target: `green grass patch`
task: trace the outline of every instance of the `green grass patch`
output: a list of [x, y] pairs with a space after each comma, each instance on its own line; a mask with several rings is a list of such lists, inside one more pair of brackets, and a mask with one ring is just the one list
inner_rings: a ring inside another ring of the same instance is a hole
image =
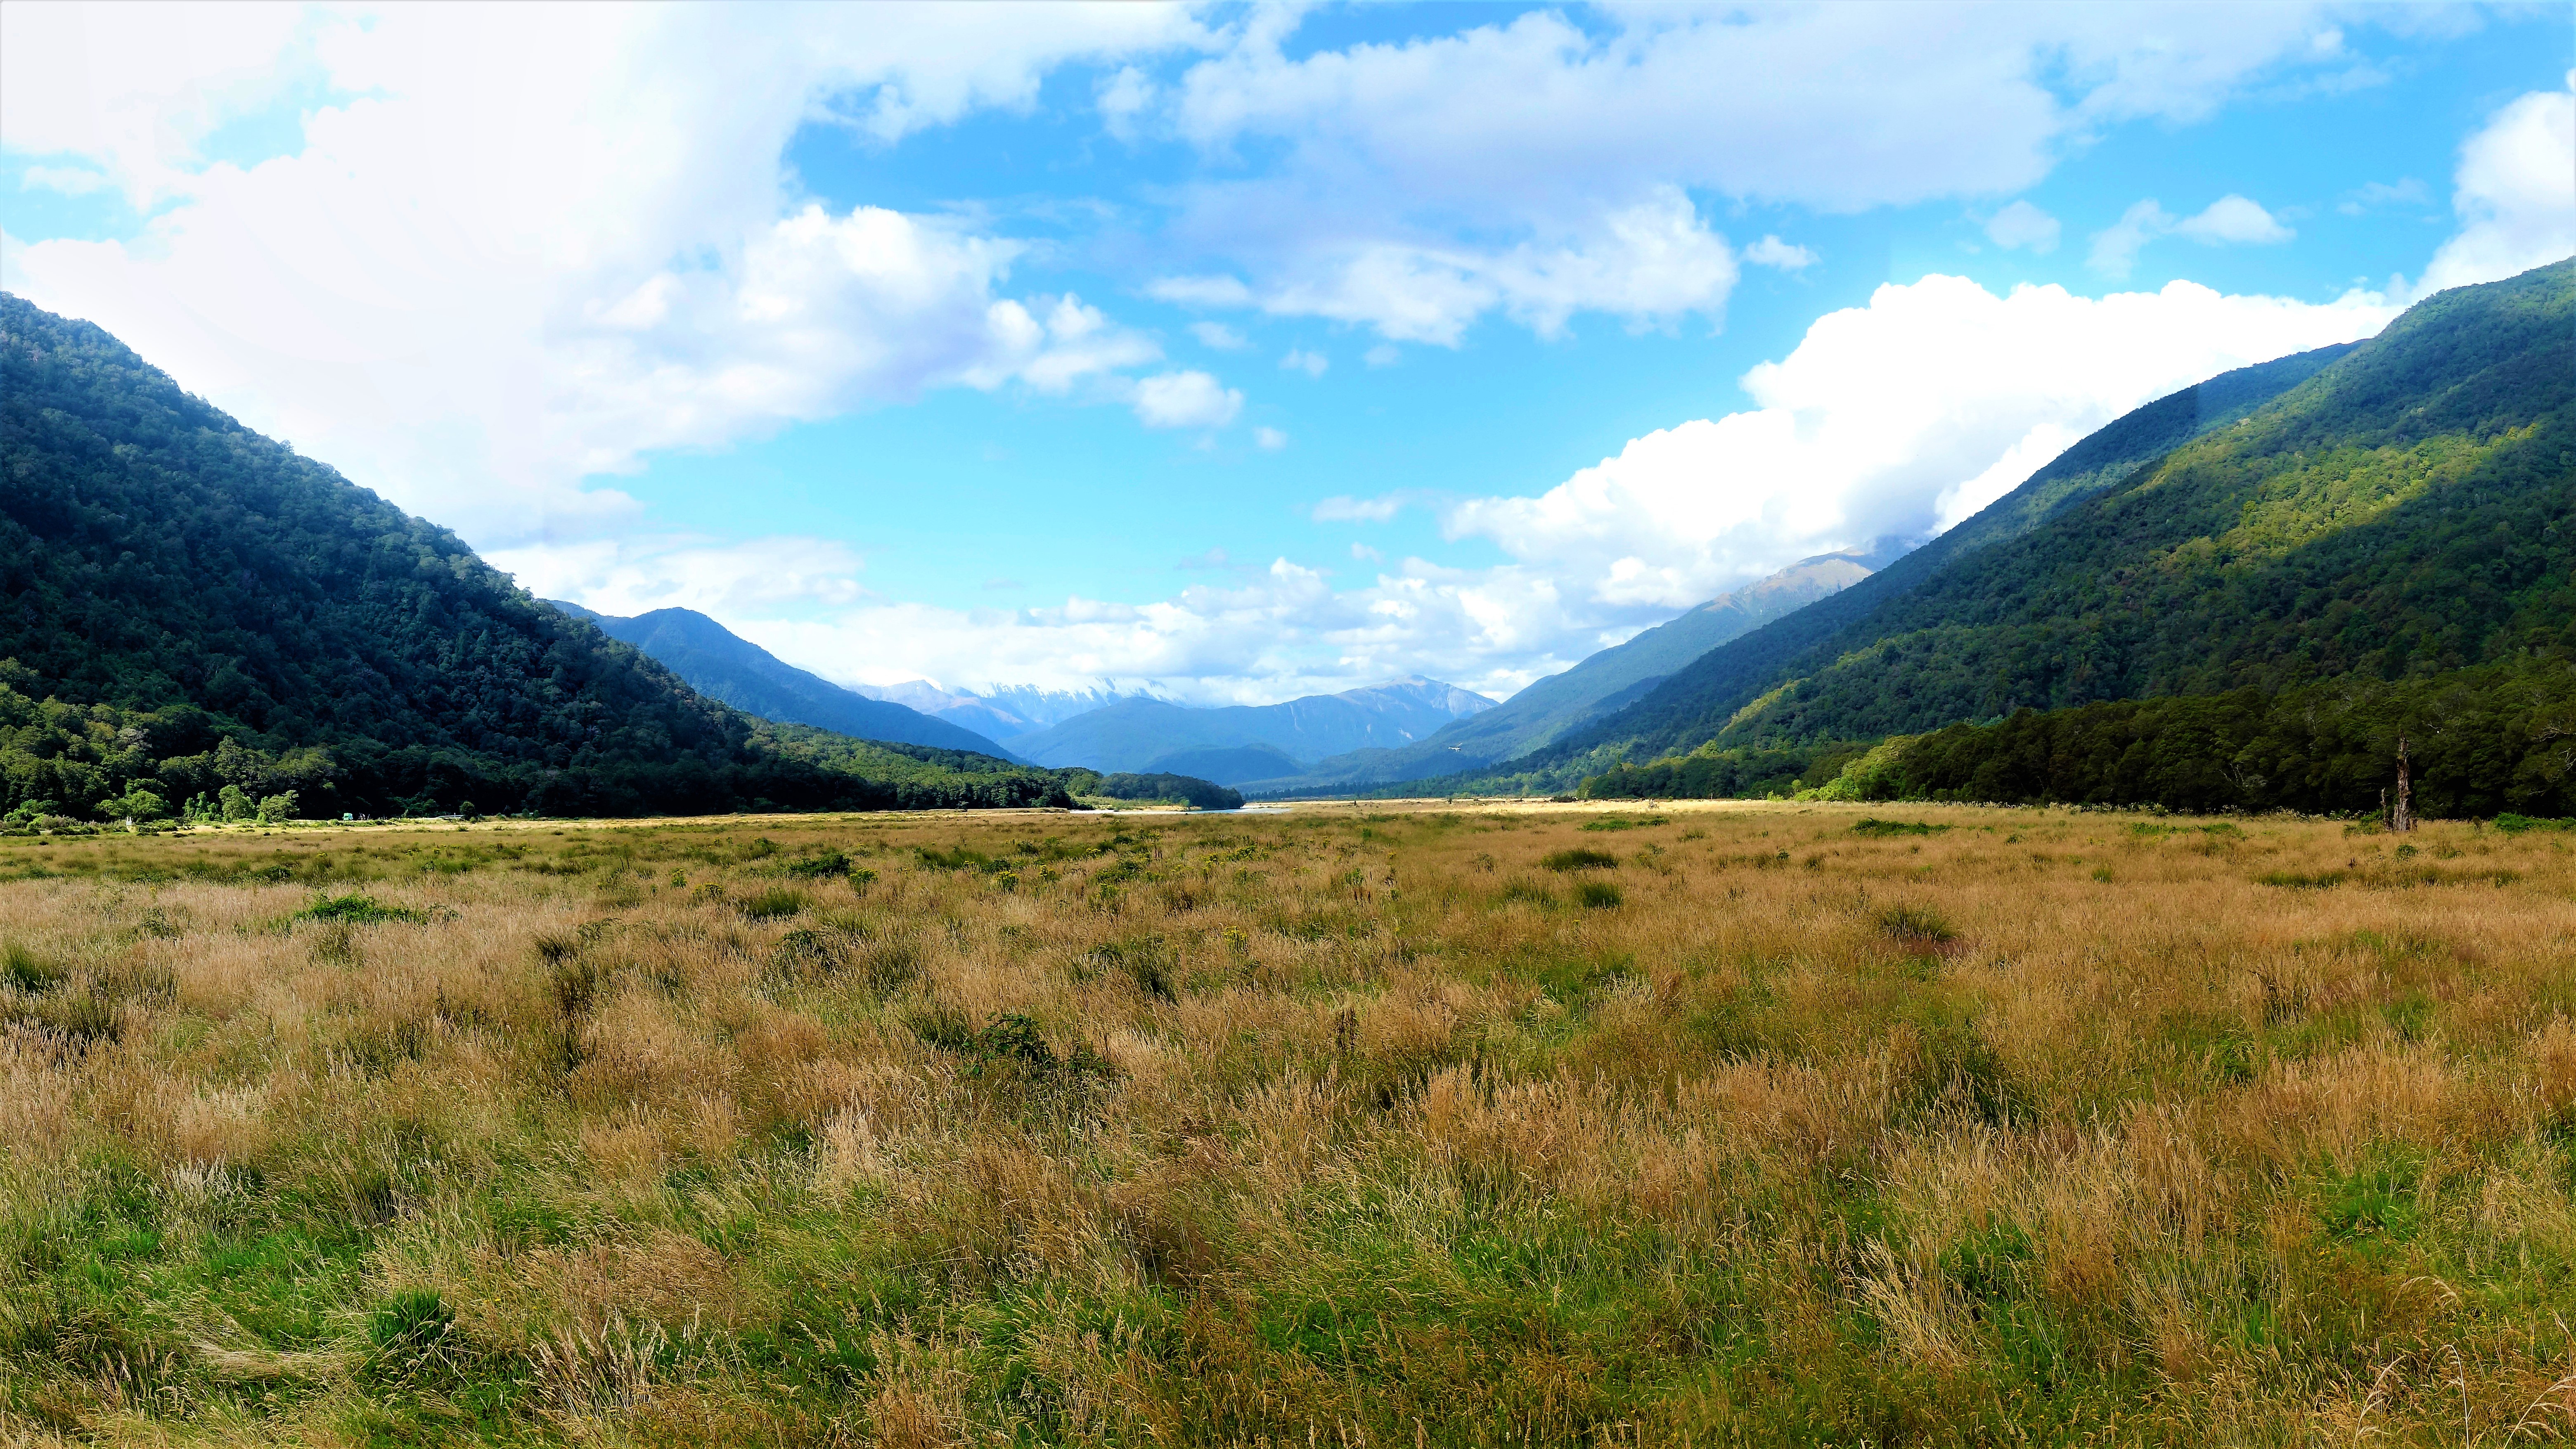
[[1617, 868], [1617, 858], [1609, 852], [1583, 847], [1574, 847], [1553, 852], [1542, 857], [1541, 864], [1547, 869], [1559, 872]]
[[319, 899], [295, 915], [296, 920], [361, 924], [392, 922], [418, 923], [427, 920], [425, 913], [407, 908], [385, 905], [366, 895], [349, 894]]

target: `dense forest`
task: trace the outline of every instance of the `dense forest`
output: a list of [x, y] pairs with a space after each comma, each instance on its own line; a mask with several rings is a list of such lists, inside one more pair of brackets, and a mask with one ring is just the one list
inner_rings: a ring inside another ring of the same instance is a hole
[[701, 696], [645, 655], [527, 595], [460, 541], [188, 395], [101, 330], [0, 293], [0, 662], [0, 813], [88, 818], [184, 812], [310, 815], [484, 812], [591, 814], [1070, 803], [1071, 776], [944, 749], [868, 743], [761, 722]]
[[2418, 304], [2371, 342], [2298, 359], [2306, 378], [2266, 396], [2285, 365], [2208, 401], [2219, 380], [2148, 407], [2093, 435], [1978, 519], [1852, 589], [1709, 653], [1637, 704], [1556, 747], [1491, 771], [1493, 781], [1543, 789], [1639, 760], [1697, 755], [1699, 746], [1794, 751], [2101, 701], [2286, 689], [2324, 680], [2421, 680], [2482, 664], [2570, 655], [2576, 637], [2576, 265], [2561, 262], [2504, 282], [2449, 291]]

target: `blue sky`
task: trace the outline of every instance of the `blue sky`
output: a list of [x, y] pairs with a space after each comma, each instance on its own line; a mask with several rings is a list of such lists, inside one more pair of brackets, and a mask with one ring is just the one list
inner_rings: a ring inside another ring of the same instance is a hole
[[2504, 275], [2576, 250], [2575, 36], [2565, 11], [2306, 6], [1088, 8], [87, 9], [14, 4], [0, 16], [0, 274], [13, 292], [111, 328], [187, 386], [474, 542], [533, 588], [614, 612], [697, 606], [802, 665], [850, 682], [1121, 683], [1206, 701], [1275, 699], [1420, 671], [1496, 695], [1804, 554], [1944, 527], [2118, 412], [2216, 370], [2373, 332], [2423, 290]]

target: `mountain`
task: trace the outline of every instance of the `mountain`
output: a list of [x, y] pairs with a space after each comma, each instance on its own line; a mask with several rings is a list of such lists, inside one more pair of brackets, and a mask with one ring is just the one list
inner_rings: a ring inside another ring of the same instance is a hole
[[1266, 743], [1236, 746], [1205, 747], [1180, 750], [1157, 758], [1147, 763], [1144, 773], [1174, 773], [1228, 784], [1269, 779], [1297, 774], [1302, 767], [1296, 759], [1277, 747]]
[[1330, 758], [1285, 778], [1258, 779], [1259, 791], [1270, 796], [1329, 792], [1436, 776], [1526, 754], [1591, 719], [1629, 703], [1707, 651], [1759, 625], [1859, 582], [1902, 550], [1892, 546], [1884, 552], [1845, 551], [1811, 557], [1598, 652], [1564, 672], [1537, 681], [1491, 709], [1452, 721], [1422, 741], [1395, 748], [1369, 748]]
[[916, 745], [874, 745], [797, 727], [765, 725], [698, 693], [646, 655], [530, 597], [460, 541], [190, 396], [105, 332], [0, 293], [0, 808], [21, 814], [155, 814], [196, 798], [271, 801], [274, 812], [387, 814], [460, 808], [590, 814], [1064, 802], [1089, 780]]
[[547, 601], [662, 663], [699, 692], [762, 719], [814, 727], [862, 739], [916, 744], [1014, 759], [992, 740], [950, 722], [849, 690], [791, 665], [734, 634], [711, 617], [674, 607], [630, 617], [605, 616], [563, 601]]
[[1047, 765], [1077, 765], [1106, 772], [1138, 771], [1177, 753], [1267, 745], [1302, 763], [1368, 746], [1394, 746], [1426, 737], [1455, 718], [1492, 708], [1493, 701], [1453, 686], [1417, 676], [1384, 684], [1266, 706], [1189, 707], [1155, 699], [1129, 699], [1014, 739], [1013, 748], [1026, 758]]
[[2415, 305], [2376, 338], [2340, 351], [2285, 389], [2251, 369], [2151, 405], [2094, 435], [1977, 520], [1965, 543], [1898, 577], [1924, 551], [1845, 593], [1713, 651], [1628, 708], [1508, 768], [1536, 782], [1657, 756], [1883, 739], [1974, 721], [2121, 701], [2281, 692], [2340, 682], [2344, 697], [2435, 698], [2432, 681], [2539, 679], [2536, 710], [2576, 650], [2576, 263], [2561, 262], [2503, 282], [2446, 291]]
[[1026, 685], [996, 687], [983, 693], [945, 690], [923, 679], [890, 686], [856, 686], [857, 691], [870, 697], [896, 703], [977, 732], [993, 740], [1008, 740], [1053, 726], [1075, 716], [1129, 700], [1156, 698], [1149, 694], [1129, 694], [1114, 689], [1048, 690]]

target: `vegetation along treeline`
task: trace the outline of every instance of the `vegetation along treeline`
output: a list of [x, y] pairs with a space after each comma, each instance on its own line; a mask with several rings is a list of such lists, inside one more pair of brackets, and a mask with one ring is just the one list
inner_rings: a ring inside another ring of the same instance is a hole
[[1694, 798], [1802, 793], [1806, 798], [2147, 805], [2188, 812], [2285, 809], [2320, 814], [2373, 814], [2386, 804], [2401, 739], [2407, 747], [2416, 811], [2429, 816], [2576, 815], [2576, 663], [2555, 659], [2523, 665], [2497, 665], [2404, 682], [2346, 679], [2273, 692], [2250, 688], [2223, 695], [2104, 702], [2054, 711], [2024, 710], [1992, 724], [1959, 724], [1924, 735], [1796, 748], [1716, 747], [1639, 766], [1620, 766], [1585, 781], [1581, 793], [1592, 798]]
[[577, 815], [1070, 804], [1096, 780], [1090, 772], [1034, 769], [958, 750], [868, 742], [757, 720], [699, 695], [658, 663], [526, 594], [463, 543], [185, 393], [104, 332], [0, 293], [0, 661], [0, 814], [151, 817], [188, 811], [309, 815], [483, 812]]

